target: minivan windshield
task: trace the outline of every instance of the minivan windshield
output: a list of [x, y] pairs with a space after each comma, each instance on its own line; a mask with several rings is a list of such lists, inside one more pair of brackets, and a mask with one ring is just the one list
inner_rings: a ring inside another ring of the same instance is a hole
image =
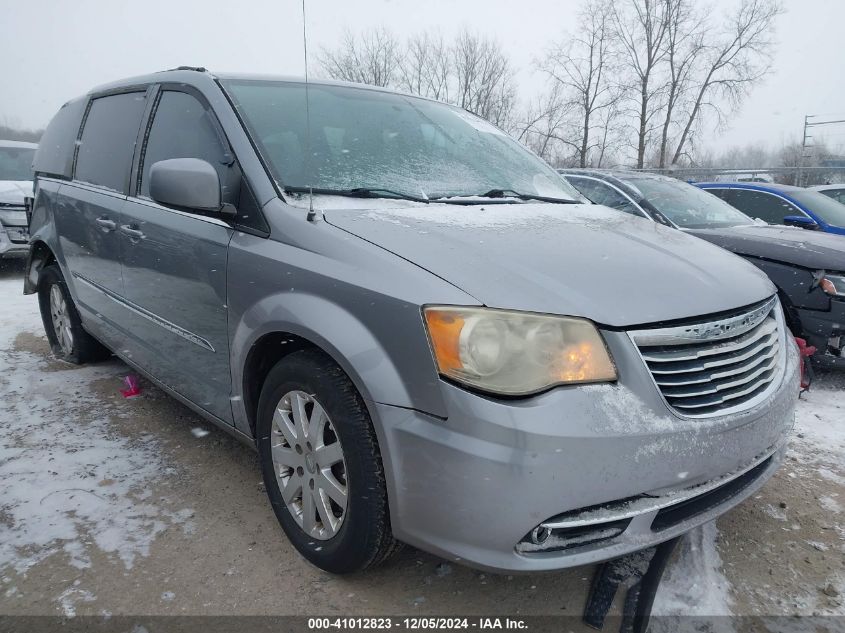
[[826, 223], [838, 227], [845, 227], [845, 205], [830, 197], [824, 195], [816, 191], [805, 190], [789, 191], [790, 196], [810, 210], [814, 214], [820, 218]]
[[370, 197], [408, 197], [420, 200], [461, 196], [511, 197], [517, 194], [580, 202], [581, 196], [553, 169], [494, 125], [462, 109], [433, 101], [385, 91], [345, 86], [309, 83], [306, 102], [306, 84], [299, 82], [256, 80], [227, 80], [222, 81], [277, 182], [285, 189], [299, 191], [309, 188], [323, 192], [367, 192]]
[[679, 227], [694, 229], [728, 227], [755, 224], [752, 219], [714, 195], [692, 185], [677, 180], [652, 178], [626, 178], [626, 182], [640, 191], [643, 197], [660, 212]]
[[35, 152], [35, 149], [27, 147], [0, 147], [0, 181], [28, 181], [33, 180], [32, 164]]

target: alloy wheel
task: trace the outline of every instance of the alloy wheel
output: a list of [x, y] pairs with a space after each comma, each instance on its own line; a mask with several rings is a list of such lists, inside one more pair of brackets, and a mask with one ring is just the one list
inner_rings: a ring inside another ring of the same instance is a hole
[[274, 413], [271, 436], [271, 450], [274, 470], [284, 502], [291, 514], [306, 534], [321, 541], [334, 537], [340, 529], [346, 513], [348, 492], [345, 461], [342, 446], [329, 417], [322, 405], [313, 396], [301, 391], [292, 391], [285, 394], [278, 404]]
[[73, 334], [71, 328], [71, 322], [67, 303], [63, 294], [56, 283], [50, 289], [50, 311], [53, 327], [57, 341], [62, 351], [66, 355], [70, 355], [73, 351]]

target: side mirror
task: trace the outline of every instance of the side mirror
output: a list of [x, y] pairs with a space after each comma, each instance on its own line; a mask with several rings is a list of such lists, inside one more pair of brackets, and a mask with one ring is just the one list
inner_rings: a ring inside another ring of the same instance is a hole
[[785, 216], [783, 220], [784, 225], [797, 227], [811, 230], [815, 230], [819, 228], [817, 223], [812, 219], [808, 217], [800, 215]]
[[221, 212], [227, 215], [233, 215], [233, 206], [222, 204], [220, 178], [214, 167], [206, 161], [194, 158], [177, 158], [155, 162], [150, 169], [150, 195], [153, 200], [161, 204], [191, 210], [207, 212]]

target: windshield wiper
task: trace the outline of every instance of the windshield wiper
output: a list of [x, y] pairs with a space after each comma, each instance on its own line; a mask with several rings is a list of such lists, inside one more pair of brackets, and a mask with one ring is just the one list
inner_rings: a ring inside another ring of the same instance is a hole
[[400, 199], [418, 202], [429, 203], [429, 198], [384, 188], [359, 187], [347, 189], [339, 189], [313, 188], [297, 186], [298, 187], [286, 187], [285, 191], [289, 193], [307, 193], [311, 192], [320, 195], [333, 195], [360, 198], [390, 198]]
[[509, 189], [494, 189], [480, 194], [458, 195], [441, 196], [431, 199], [435, 201], [458, 204], [469, 204], [474, 202], [465, 199], [479, 198], [500, 199], [514, 198], [524, 201], [538, 201], [559, 204], [579, 204], [578, 200], [522, 193]]
[[521, 193], [511, 189], [493, 189], [481, 195], [481, 197], [494, 198], [517, 198], [521, 200], [534, 200], [553, 203], [570, 204], [579, 204], [576, 200], [531, 194]]

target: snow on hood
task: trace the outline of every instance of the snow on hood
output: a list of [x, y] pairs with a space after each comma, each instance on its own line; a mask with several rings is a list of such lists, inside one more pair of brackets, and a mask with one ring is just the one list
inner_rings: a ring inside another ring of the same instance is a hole
[[17, 204], [24, 205], [24, 197], [33, 195], [33, 181], [0, 181], [0, 204]]
[[698, 316], [746, 306], [771, 296], [776, 291], [766, 276], [750, 264], [706, 242], [659, 224], [595, 205], [499, 204], [458, 206], [442, 204], [370, 204], [370, 209], [338, 208], [315, 199], [315, 208], [321, 208], [328, 223], [380, 246], [442, 277], [487, 306], [585, 317], [605, 325], [622, 327]]

